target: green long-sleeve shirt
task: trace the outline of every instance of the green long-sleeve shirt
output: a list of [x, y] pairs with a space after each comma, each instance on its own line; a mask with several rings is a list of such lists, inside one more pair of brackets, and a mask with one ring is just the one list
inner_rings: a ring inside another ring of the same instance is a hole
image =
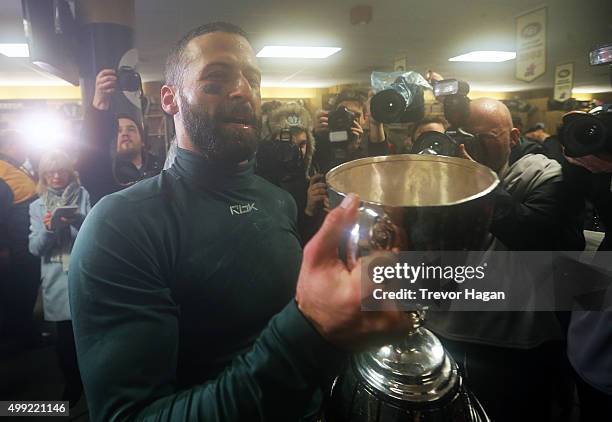
[[341, 354], [322, 339], [292, 302], [301, 259], [301, 250], [295, 230], [295, 205], [290, 195], [253, 174], [252, 164], [232, 170], [213, 168], [198, 156], [180, 149], [175, 164], [169, 171], [105, 198], [96, 205], [83, 224], [72, 253], [69, 275], [70, 298], [78, 357], [92, 420], [103, 421], [134, 419], [183, 421], [294, 420], [303, 414], [319, 383], [326, 382], [337, 367]]

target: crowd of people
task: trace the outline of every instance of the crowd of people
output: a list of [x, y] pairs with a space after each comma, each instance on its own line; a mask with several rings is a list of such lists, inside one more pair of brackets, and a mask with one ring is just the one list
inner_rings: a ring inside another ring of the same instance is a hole
[[[331, 209], [324, 174], [335, 166], [359, 158], [393, 154], [384, 125], [374, 120], [369, 109], [371, 93], [348, 89], [339, 93], [330, 109], [312, 115], [302, 103], [276, 103], [261, 107], [261, 75], [246, 33], [230, 23], [213, 23], [191, 30], [173, 48], [166, 65], [160, 106], [174, 121], [176, 136], [163, 172], [160, 160], [146, 152], [146, 137], [139, 119], [112, 111], [111, 100], [118, 86], [115, 71], [103, 68], [97, 76], [94, 99], [86, 108], [83, 137], [89, 145], [75, 163], [64, 151], [46, 151], [37, 167], [38, 181], [22, 167], [27, 155], [24, 139], [15, 131], [0, 132], [0, 330], [19, 347], [28, 348], [40, 339], [31, 314], [40, 287], [45, 319], [56, 323], [58, 360], [66, 382], [62, 398], [76, 404], [84, 390], [92, 420], [318, 420], [324, 395], [349, 354], [399, 337], [412, 324], [406, 314], [399, 312], [360, 312], [361, 268], [338, 259], [337, 247], [342, 231], [355, 223], [360, 199], [351, 193], [338, 208]], [[608, 313], [496, 312], [465, 312], [449, 315], [441, 312], [429, 314], [425, 325], [437, 334], [463, 371], [467, 382], [494, 421], [570, 420], [576, 385], [582, 420], [607, 420], [595, 415], [612, 415], [612, 318]], [[584, 250], [585, 203], [592, 203], [606, 230], [612, 227], [611, 156], [605, 155], [577, 160], [565, 156], [557, 138], [540, 127], [521, 133], [506, 106], [495, 99], [472, 99], [464, 129], [481, 145], [482, 154], [473, 158], [461, 144], [460, 157], [482, 163], [498, 175], [501, 183], [495, 191], [489, 250], [542, 251]], [[343, 108], [353, 119], [341, 148], [330, 140], [330, 112]], [[425, 133], [447, 131], [449, 124], [442, 116], [427, 116], [412, 126], [410, 137], [414, 142]], [[611, 250], [608, 231], [598, 250]]]

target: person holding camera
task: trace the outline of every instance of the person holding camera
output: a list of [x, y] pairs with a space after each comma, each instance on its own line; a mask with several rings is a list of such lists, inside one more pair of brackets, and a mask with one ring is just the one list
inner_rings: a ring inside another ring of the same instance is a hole
[[369, 113], [369, 102], [372, 94], [371, 90], [368, 95], [359, 91], [346, 89], [340, 92], [334, 103], [334, 110], [330, 112], [322, 111], [317, 114], [317, 122], [314, 129], [315, 139], [315, 149], [312, 161], [312, 167], [316, 173], [310, 180], [308, 188], [308, 200], [300, 233], [304, 243], [310, 239], [321, 225], [324, 218], [329, 209], [329, 205], [324, 174], [334, 167], [352, 160], [373, 156], [388, 155], [390, 151], [382, 123], [376, 122]]
[[[533, 420], [552, 421], [552, 409], [557, 406], [567, 413], [571, 398], [571, 379], [564, 349], [563, 332], [555, 314], [551, 312], [430, 312], [426, 321], [427, 326], [442, 338], [446, 348], [463, 367], [466, 374], [466, 380], [493, 419], [501, 421], [523, 420], [526, 414]], [[497, 173], [501, 183], [494, 193], [495, 205], [490, 231], [493, 236], [488, 250], [538, 251], [578, 250], [584, 245], [580, 241], [580, 220], [563, 179], [560, 165], [542, 154], [543, 150], [539, 145], [528, 142], [520, 143], [520, 133], [512, 124], [510, 112], [504, 104], [496, 100], [484, 98], [470, 101], [469, 116], [464, 129], [474, 136], [480, 147], [478, 161]], [[463, 158], [473, 160], [462, 143], [459, 147]], [[524, 383], [528, 375], [531, 382]]]
[[340, 92], [334, 102], [333, 112], [322, 111], [318, 113], [314, 130], [316, 150], [313, 159], [313, 165], [323, 174], [332, 168], [343, 163], [357, 159], [371, 156], [388, 155], [390, 151], [382, 123], [376, 122], [369, 113], [369, 101], [371, 96], [359, 91], [346, 89]]
[[422, 134], [426, 132], [434, 132], [445, 133], [450, 125], [448, 121], [444, 118], [440, 116], [427, 116], [422, 119], [414, 124], [412, 128], [410, 137], [412, 141], [410, 147], [420, 136]]
[[40, 257], [42, 288], [42, 300], [45, 320], [56, 322], [57, 338], [56, 346], [58, 358], [65, 382], [62, 400], [69, 401], [70, 408], [77, 403], [82, 393], [82, 386], [76, 356], [68, 294], [68, 267], [72, 246], [83, 221], [90, 208], [89, 194], [80, 184], [78, 176], [74, 169], [72, 161], [64, 151], [49, 151], [42, 155], [38, 169], [40, 176], [37, 189], [40, 197], [29, 206], [30, 222], [29, 249], [34, 256]]
[[[120, 89], [117, 72], [112, 69], [103, 69], [96, 76], [94, 97], [91, 104], [86, 110], [83, 125], [83, 134], [90, 146], [84, 153], [85, 157], [80, 164], [81, 176], [83, 183], [91, 191], [92, 203], [96, 203], [102, 196], [114, 192], [143, 179], [158, 174], [162, 168], [162, 163], [152, 154], [146, 150], [146, 139], [143, 127], [134, 117], [126, 114], [116, 114], [111, 110], [112, 98]], [[107, 142], [114, 140], [109, 149]]]
[[325, 212], [329, 211], [329, 204], [323, 175], [319, 173], [314, 173], [312, 161], [315, 150], [315, 143], [312, 131], [312, 120], [308, 111], [303, 107], [295, 103], [291, 103], [278, 106], [269, 112], [267, 120], [269, 135], [258, 147], [257, 154], [257, 168], [256, 173], [290, 193], [296, 202], [297, 208], [297, 221], [298, 231], [303, 245], [312, 237], [322, 222]]

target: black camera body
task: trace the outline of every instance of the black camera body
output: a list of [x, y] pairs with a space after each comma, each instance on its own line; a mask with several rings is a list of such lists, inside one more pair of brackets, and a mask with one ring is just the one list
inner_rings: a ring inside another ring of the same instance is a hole
[[412, 148], [411, 153], [416, 154], [420, 154], [441, 155], [453, 157], [460, 157], [459, 145], [464, 145], [467, 153], [477, 161], [483, 154], [481, 145], [473, 135], [460, 129], [449, 129], [444, 133], [433, 131], [423, 132], [415, 141]]
[[135, 71], [132, 67], [126, 66], [121, 66], [117, 71], [117, 79], [119, 90], [122, 91], [133, 92], [142, 91], [142, 83], [141, 79], [140, 74]]
[[260, 143], [257, 150], [256, 161], [257, 173], [272, 183], [282, 187], [286, 183], [290, 183], [304, 179], [306, 170], [303, 156], [300, 149], [291, 139], [291, 130], [282, 128], [278, 139], [269, 139]]
[[356, 119], [356, 114], [344, 107], [345, 106], [340, 106], [328, 114], [328, 122], [330, 142], [344, 142], [350, 140], [351, 129]]
[[446, 79], [441, 81], [436, 81], [433, 86], [434, 90], [434, 96], [438, 98], [442, 97], [445, 118], [450, 124], [452, 128], [459, 128], [465, 125], [469, 116], [469, 112], [470, 100], [468, 96], [470, 89], [468, 82], [452, 79]]
[[399, 76], [390, 86], [390, 88], [380, 91], [372, 97], [370, 104], [370, 108], [373, 118], [377, 121], [383, 123], [406, 123], [420, 121], [424, 116], [424, 93], [423, 88], [419, 85], [407, 82], [405, 76]]
[[448, 79], [434, 82], [434, 97], [443, 99], [444, 115], [450, 126], [445, 133], [435, 132], [424, 132], [414, 141], [411, 153], [418, 154], [429, 154], [456, 157], [460, 155], [459, 145], [464, 145], [467, 153], [473, 158], [477, 160], [483, 155], [482, 146], [474, 136], [461, 128], [466, 124], [469, 114], [470, 100], [467, 95], [470, 89], [468, 82], [453, 79]]
[[601, 153], [612, 153], [612, 104], [606, 104], [595, 108], [588, 113], [575, 112], [566, 114], [563, 118], [563, 123], [559, 131], [559, 141], [565, 148], [565, 155], [572, 157], [581, 157]]

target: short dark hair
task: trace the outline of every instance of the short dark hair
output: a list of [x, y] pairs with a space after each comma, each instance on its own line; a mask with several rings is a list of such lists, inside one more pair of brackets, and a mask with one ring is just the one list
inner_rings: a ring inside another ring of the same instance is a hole
[[334, 107], [338, 107], [339, 104], [346, 101], [352, 101], [360, 103], [362, 106], [366, 104], [367, 100], [367, 93], [363, 91], [359, 90], [351, 89], [344, 89], [339, 93], [334, 102]]
[[432, 124], [441, 124], [445, 130], [450, 126], [449, 122], [442, 116], [428, 116], [415, 123], [412, 129], [411, 134], [411, 138], [413, 138], [413, 142], [415, 141], [414, 136], [418, 128], [425, 125]]
[[195, 28], [190, 31], [180, 39], [170, 52], [167, 58], [165, 68], [165, 84], [181, 87], [182, 83], [185, 64], [184, 52], [187, 45], [191, 40], [202, 35], [215, 32], [224, 32], [232, 34], [236, 34], [241, 36], [248, 40], [246, 32], [236, 25], [225, 22], [213, 22]]

